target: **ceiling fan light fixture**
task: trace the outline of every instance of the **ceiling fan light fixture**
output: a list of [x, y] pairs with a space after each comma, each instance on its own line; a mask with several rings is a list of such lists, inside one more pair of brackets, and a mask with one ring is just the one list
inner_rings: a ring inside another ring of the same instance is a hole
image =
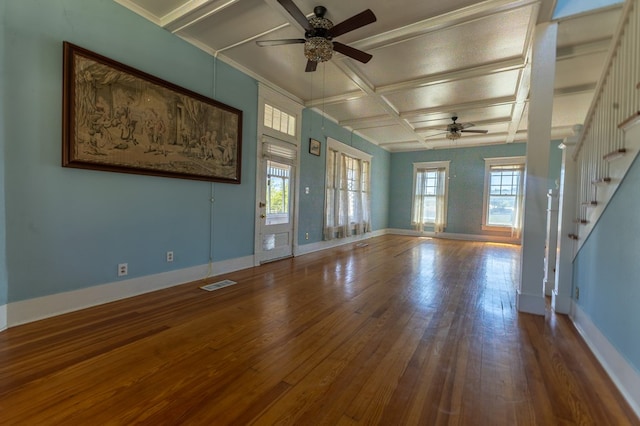
[[319, 62], [325, 62], [331, 59], [333, 52], [333, 43], [329, 40], [323, 37], [311, 37], [306, 40], [304, 47], [304, 54], [306, 58], [310, 61]]
[[458, 132], [456, 131], [452, 131], [447, 133], [446, 137], [451, 140], [456, 140], [460, 138], [461, 136], [462, 135]]

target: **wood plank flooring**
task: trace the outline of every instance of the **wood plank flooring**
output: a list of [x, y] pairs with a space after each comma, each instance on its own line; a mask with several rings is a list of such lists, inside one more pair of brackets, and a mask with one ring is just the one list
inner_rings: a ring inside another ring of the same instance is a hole
[[312, 425], [631, 425], [640, 423], [586, 347], [566, 317], [547, 313], [546, 317], [520, 314], [515, 309], [515, 285], [518, 275], [520, 250], [517, 246], [393, 236], [369, 239], [366, 248], [350, 245], [281, 261], [207, 280], [233, 279], [239, 284], [211, 292], [200, 290], [201, 281], [9, 329], [0, 334], [0, 425], [164, 425], [289, 424]]

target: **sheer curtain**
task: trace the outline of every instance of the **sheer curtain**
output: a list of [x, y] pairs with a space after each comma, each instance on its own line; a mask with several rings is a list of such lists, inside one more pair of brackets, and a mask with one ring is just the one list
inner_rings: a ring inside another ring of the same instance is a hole
[[434, 226], [434, 232], [439, 233], [444, 232], [446, 224], [446, 189], [445, 185], [446, 181], [446, 172], [444, 168], [438, 168], [436, 174], [437, 178], [436, 187], [436, 212]]
[[370, 183], [369, 162], [329, 149], [328, 151], [326, 193], [325, 220], [324, 234], [325, 240], [347, 237], [364, 233], [370, 231]]
[[520, 165], [518, 169], [519, 172], [518, 177], [518, 181], [515, 204], [514, 215], [514, 221], [511, 230], [511, 236], [514, 238], [520, 238], [522, 232], [523, 218], [524, 192], [523, 188], [524, 176], [524, 165]]
[[412, 223], [415, 229], [420, 232], [424, 231], [425, 226], [433, 226], [433, 230], [437, 233], [444, 232], [446, 225], [446, 207], [447, 203], [446, 199], [447, 167], [436, 167], [434, 168], [416, 168], [414, 189]]

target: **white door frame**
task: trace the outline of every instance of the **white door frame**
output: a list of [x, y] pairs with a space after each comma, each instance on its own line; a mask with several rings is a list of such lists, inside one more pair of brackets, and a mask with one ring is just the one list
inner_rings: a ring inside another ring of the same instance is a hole
[[[260, 254], [262, 247], [262, 241], [260, 237], [262, 210], [259, 206], [261, 195], [262, 180], [264, 173], [261, 169], [263, 156], [263, 141], [265, 136], [293, 144], [297, 147], [298, 154], [295, 167], [295, 177], [292, 183], [293, 190], [291, 194], [293, 201], [291, 216], [293, 221], [292, 237], [292, 255], [296, 252], [298, 245], [298, 225], [299, 197], [300, 165], [302, 118], [303, 102], [290, 95], [282, 94], [261, 83], [258, 83], [258, 112], [257, 135], [256, 164], [255, 224], [254, 231], [254, 265], [257, 266], [261, 264]], [[264, 126], [264, 107], [266, 103], [279, 109], [296, 118], [295, 135], [289, 135]]]

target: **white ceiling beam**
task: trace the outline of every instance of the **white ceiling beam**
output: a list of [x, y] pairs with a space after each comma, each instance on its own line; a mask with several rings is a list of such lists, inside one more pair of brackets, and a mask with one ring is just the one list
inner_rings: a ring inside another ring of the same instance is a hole
[[458, 104], [450, 104], [442, 106], [413, 110], [400, 113], [400, 117], [404, 119], [409, 119], [432, 114], [441, 113], [450, 113], [450, 111], [461, 111], [470, 109], [474, 109], [511, 104], [515, 102], [514, 96], [506, 96], [508, 97], [495, 98], [470, 102]]
[[195, 24], [217, 13], [238, 2], [240, 0], [193, 0], [177, 8], [161, 18], [161, 26], [171, 32], [176, 33], [182, 31]]
[[310, 107], [317, 107], [323, 105], [330, 105], [342, 103], [363, 98], [368, 95], [363, 91], [353, 91], [347, 93], [328, 97], [324, 98], [313, 99], [305, 103], [305, 106]]

